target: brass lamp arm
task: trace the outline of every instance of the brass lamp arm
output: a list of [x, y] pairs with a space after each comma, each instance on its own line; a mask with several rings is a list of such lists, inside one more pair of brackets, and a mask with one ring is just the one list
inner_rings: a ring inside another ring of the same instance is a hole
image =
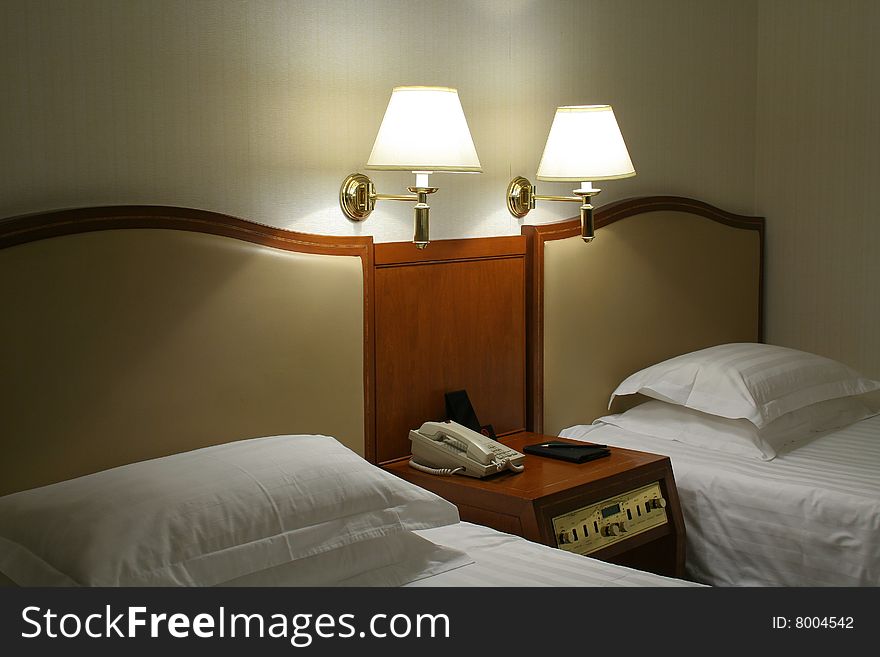
[[531, 199], [538, 201], [549, 201], [572, 202], [581, 203], [580, 211], [581, 231], [581, 236], [584, 241], [588, 243], [594, 239], [593, 207], [589, 202], [590, 197], [599, 191], [597, 190], [592, 194], [583, 194], [571, 197], [543, 195], [532, 194]]
[[340, 189], [339, 200], [341, 208], [346, 217], [353, 221], [361, 221], [367, 218], [373, 210], [377, 201], [384, 200], [415, 202], [414, 211], [414, 236], [413, 240], [417, 248], [422, 249], [429, 244], [429, 212], [430, 208], [427, 202], [428, 195], [437, 191], [436, 187], [426, 186], [427, 174], [422, 174], [425, 182], [421, 181], [417, 171], [417, 185], [406, 188], [412, 193], [407, 195], [397, 194], [380, 194], [376, 192], [373, 182], [365, 175], [358, 173], [351, 174], [345, 178]]
[[408, 195], [380, 194], [377, 193], [372, 195], [373, 200], [383, 200], [406, 201], [412, 202], [413, 201], [418, 201], [418, 196], [414, 194]]
[[510, 183], [507, 190], [507, 204], [509, 212], [517, 218], [522, 218], [532, 209], [534, 209], [536, 201], [549, 201], [576, 202], [580, 203], [581, 238], [587, 243], [594, 240], [593, 207], [590, 203], [590, 198], [601, 191], [595, 188], [574, 190], [575, 196], [569, 197], [564, 196], [542, 195], [535, 194], [535, 187], [526, 179], [522, 177], [516, 177]]
[[582, 202], [582, 198], [578, 197], [555, 196], [545, 195], [541, 195], [533, 194], [532, 197], [534, 200], [547, 201], [574, 202]]

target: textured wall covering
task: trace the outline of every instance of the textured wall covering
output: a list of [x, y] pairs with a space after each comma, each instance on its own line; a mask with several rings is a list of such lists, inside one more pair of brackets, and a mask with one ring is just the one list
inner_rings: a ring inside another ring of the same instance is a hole
[[841, 360], [876, 378], [880, 378], [880, 214], [876, 189], [880, 174], [880, 41], [880, 3], [873, 0], [777, 0], [759, 3], [759, 17], [756, 206], [767, 218], [767, 339], [771, 342], [808, 350]]
[[[481, 175], [436, 175], [431, 180], [442, 188], [432, 199], [432, 238], [519, 233], [519, 223], [504, 210], [503, 192], [512, 174], [533, 177], [556, 105], [609, 102], [613, 105], [639, 175], [634, 179], [604, 182], [598, 204], [638, 194], [667, 193], [697, 196], [732, 211], [752, 211], [755, 150], [756, 3], [742, 0], [301, 0], [4, 0], [0, 6], [0, 215], [88, 204], [161, 203], [200, 207], [305, 231], [342, 234], [371, 233], [382, 241], [411, 239], [411, 206], [385, 202], [363, 226], [349, 223], [337, 208], [338, 185], [347, 173], [363, 168], [392, 87], [403, 83], [457, 86], [484, 169]], [[526, 219], [537, 223], [575, 214], [574, 204], [545, 204]], [[411, 178], [404, 174], [376, 172], [379, 191], [400, 193]], [[566, 194], [571, 185], [544, 183], [542, 193]]]
[[[458, 87], [484, 169], [482, 175], [438, 175], [431, 178], [442, 190], [431, 198], [433, 238], [517, 234], [520, 225], [505, 212], [502, 194], [511, 175], [533, 177], [556, 104], [612, 103], [639, 174], [633, 179], [605, 182], [597, 204], [632, 195], [666, 193], [696, 196], [731, 211], [767, 215], [767, 337], [769, 341], [827, 354], [880, 378], [880, 228], [872, 186], [880, 177], [879, 66], [880, 3], [873, 0], [385, 0], [65, 0], [3, 0], [0, 9], [0, 216], [79, 204], [163, 203], [200, 207], [315, 233], [374, 234], [379, 241], [410, 239], [412, 210], [408, 204], [384, 203], [364, 225], [350, 224], [337, 208], [338, 185], [345, 174], [363, 167], [393, 85], [434, 84]], [[574, 205], [546, 203], [525, 220], [538, 223], [574, 214]], [[411, 178], [404, 174], [376, 172], [379, 191], [400, 192]], [[544, 183], [542, 193], [567, 194], [567, 185]]]

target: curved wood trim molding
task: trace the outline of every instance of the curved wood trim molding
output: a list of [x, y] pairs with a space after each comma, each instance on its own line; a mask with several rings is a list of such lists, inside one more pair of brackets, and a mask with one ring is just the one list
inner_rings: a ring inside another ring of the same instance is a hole
[[76, 208], [23, 215], [0, 220], [0, 248], [58, 236], [95, 231], [132, 228], [156, 228], [200, 232], [224, 236], [291, 251], [335, 255], [360, 255], [361, 251], [371, 251], [372, 237], [327, 236], [299, 233], [211, 211], [171, 206], [125, 205]]
[[[757, 230], [761, 234], [763, 243], [764, 218], [731, 213], [699, 200], [675, 196], [650, 196], [625, 199], [610, 203], [597, 209], [594, 214], [594, 225], [596, 229], [606, 226], [631, 216], [658, 211], [675, 211], [698, 215], [717, 222], [737, 228]], [[540, 225], [523, 225], [522, 234], [539, 236], [541, 242], [567, 238], [580, 234], [580, 221], [578, 217], [562, 221]]]
[[[554, 223], [538, 225], [522, 225], [521, 232], [527, 239], [527, 281], [526, 285], [527, 303], [527, 375], [529, 398], [527, 404], [527, 425], [531, 431], [541, 432], [543, 427], [543, 392], [544, 244], [549, 241], [571, 238], [580, 235], [581, 230], [579, 217]], [[759, 339], [763, 340], [764, 272], [764, 218], [731, 213], [699, 200], [676, 196], [651, 196], [629, 198], [610, 203], [599, 208], [594, 213], [594, 225], [597, 230], [628, 217], [659, 211], [675, 211], [697, 215], [735, 228], [758, 231], [760, 251], [759, 294]]]
[[295, 232], [211, 211], [182, 207], [150, 205], [124, 205], [75, 208], [22, 215], [0, 220], [0, 249], [48, 238], [95, 231], [125, 229], [164, 229], [206, 233], [245, 241], [276, 249], [313, 254], [354, 256], [361, 259], [363, 275], [364, 393], [364, 434], [366, 459], [375, 462], [377, 452], [375, 426], [375, 336], [373, 308], [374, 282], [374, 254], [372, 237], [342, 236], [327, 236]]

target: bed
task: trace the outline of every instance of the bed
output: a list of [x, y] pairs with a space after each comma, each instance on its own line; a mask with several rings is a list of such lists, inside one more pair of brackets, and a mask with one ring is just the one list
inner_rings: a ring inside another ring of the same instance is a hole
[[880, 418], [874, 417], [819, 436], [769, 461], [748, 460], [736, 455], [625, 430], [600, 419], [595, 425], [570, 427], [560, 434], [568, 437], [605, 442], [632, 449], [666, 453], [672, 461], [689, 539], [687, 569], [689, 579], [720, 586], [877, 586], [880, 582], [880, 456]]
[[383, 446], [377, 435], [373, 244], [370, 238], [308, 236], [206, 211], [160, 206], [109, 206], [42, 213], [0, 221], [0, 293], [9, 312], [0, 329], [0, 362], [5, 363], [0, 403], [3, 457], [0, 463], [0, 569], [4, 583], [22, 586], [397, 586], [409, 584], [424, 586], [676, 586], [689, 584], [541, 546], [507, 534], [459, 522], [456, 507], [376, 466]]
[[530, 315], [531, 412], [535, 424], [547, 433], [668, 455], [671, 459], [687, 528], [687, 577], [707, 584], [725, 586], [867, 586], [880, 584], [880, 422], [877, 418], [876, 383], [838, 362], [762, 342], [763, 218], [734, 215], [697, 200], [677, 197], [653, 197], [616, 202], [599, 210], [597, 238], [588, 247], [579, 242], [574, 222], [525, 228], [531, 256]]

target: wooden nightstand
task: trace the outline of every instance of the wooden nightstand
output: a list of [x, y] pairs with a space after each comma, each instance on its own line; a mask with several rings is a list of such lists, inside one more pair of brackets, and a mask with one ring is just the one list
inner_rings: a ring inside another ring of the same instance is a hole
[[[584, 554], [603, 560], [669, 576], [683, 577], [685, 555], [685, 529], [669, 457], [611, 447], [611, 456], [579, 464], [527, 454], [523, 473], [506, 472], [481, 479], [458, 475], [443, 477], [420, 472], [408, 466], [408, 459], [383, 466], [389, 471], [409, 481], [434, 492], [457, 505], [462, 520], [484, 525], [554, 547]], [[561, 438], [526, 432], [504, 437], [503, 443], [522, 453], [524, 445]]]

